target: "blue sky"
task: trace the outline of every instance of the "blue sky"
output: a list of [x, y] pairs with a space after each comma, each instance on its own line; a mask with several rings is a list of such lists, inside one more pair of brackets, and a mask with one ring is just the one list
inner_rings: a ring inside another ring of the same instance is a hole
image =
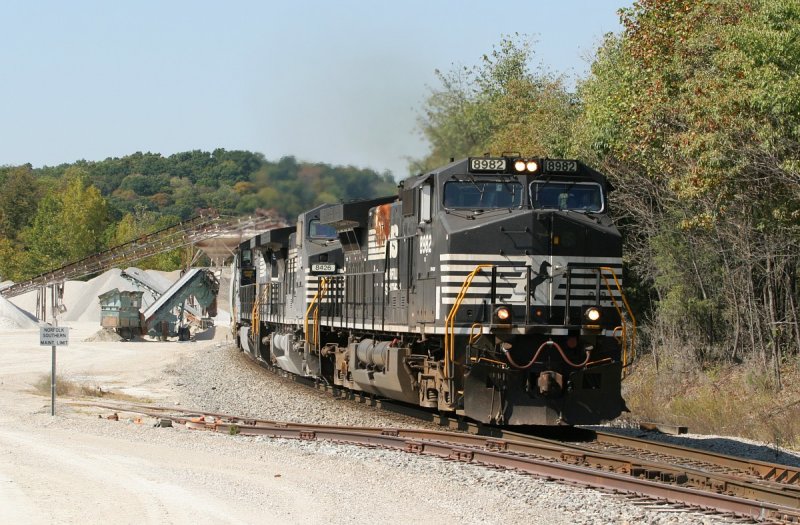
[[551, 71], [577, 77], [587, 74], [590, 57], [605, 33], [620, 31], [617, 9], [631, 4], [624, 0], [496, 0], [491, 2], [443, 0], [389, 2], [360, 0], [275, 2], [143, 1], [4, 2], [0, 9], [0, 101], [0, 165], [32, 164], [36, 167], [83, 160], [100, 160], [146, 150], [167, 155], [186, 150], [243, 149], [261, 152], [271, 161], [290, 154], [301, 160], [391, 170], [398, 179], [406, 175], [407, 157], [422, 157], [428, 149], [415, 124], [430, 87], [438, 87], [434, 70], [473, 65], [505, 35], [516, 33], [532, 36], [537, 61]]

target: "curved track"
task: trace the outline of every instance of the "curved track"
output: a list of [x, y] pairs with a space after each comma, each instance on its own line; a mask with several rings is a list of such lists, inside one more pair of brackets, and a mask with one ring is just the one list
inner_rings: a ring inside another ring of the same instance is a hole
[[410, 429], [352, 427], [298, 424], [238, 417], [224, 414], [152, 406], [87, 402], [83, 404], [122, 411], [134, 412], [184, 425], [190, 428], [224, 433], [310, 440], [320, 440], [384, 448], [501, 468], [511, 469], [563, 482], [575, 483], [603, 490], [640, 496], [653, 500], [714, 511], [760, 521], [800, 523], [800, 491], [797, 486], [749, 479], [727, 474], [713, 474], [697, 469], [678, 467], [617, 454], [591, 450], [589, 446], [563, 443], [527, 435], [519, 435], [506, 432], [501, 438], [456, 432]]

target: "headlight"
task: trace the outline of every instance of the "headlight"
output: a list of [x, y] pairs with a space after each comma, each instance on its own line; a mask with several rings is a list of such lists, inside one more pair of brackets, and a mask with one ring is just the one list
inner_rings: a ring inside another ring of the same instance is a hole
[[512, 326], [512, 311], [510, 306], [504, 305], [500, 305], [495, 307], [492, 320], [494, 326], [502, 328], [508, 328]]
[[532, 173], [537, 171], [538, 169], [538, 163], [535, 161], [529, 161], [526, 163], [526, 167], [527, 171]]
[[510, 319], [510, 312], [508, 308], [504, 307], [501, 307], [496, 310], [495, 314], [497, 319], [501, 321], [506, 321]]
[[586, 310], [585, 314], [585, 318], [592, 323], [596, 323], [601, 317], [601, 312], [599, 308], [591, 307]]
[[522, 160], [516, 160], [514, 164], [514, 169], [518, 172], [522, 172], [526, 170], [526, 162]]

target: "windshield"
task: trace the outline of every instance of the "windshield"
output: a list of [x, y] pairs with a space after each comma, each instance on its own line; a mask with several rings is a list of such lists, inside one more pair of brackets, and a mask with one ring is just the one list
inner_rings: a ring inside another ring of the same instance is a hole
[[578, 183], [558, 181], [535, 181], [530, 184], [531, 202], [533, 209], [553, 209], [592, 212], [601, 212], [603, 208], [602, 189], [598, 183]]
[[309, 238], [336, 239], [338, 238], [336, 229], [328, 225], [320, 223], [319, 219], [312, 219], [309, 223]]
[[522, 205], [522, 185], [517, 182], [503, 181], [491, 181], [467, 180], [465, 181], [451, 181], [446, 183], [444, 187], [444, 206], [448, 208], [477, 208], [481, 209], [502, 208], [515, 208]]

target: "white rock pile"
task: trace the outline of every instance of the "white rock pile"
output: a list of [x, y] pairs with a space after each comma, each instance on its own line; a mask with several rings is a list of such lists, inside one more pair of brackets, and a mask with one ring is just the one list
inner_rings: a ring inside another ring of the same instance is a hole
[[[99, 324], [101, 311], [98, 296], [115, 288], [121, 291], [142, 291], [143, 310], [156, 300], [149, 291], [136, 285], [122, 275], [122, 270], [113, 268], [87, 281], [67, 281], [64, 286], [63, 301], [66, 311], [58, 315], [59, 321], [95, 322]], [[31, 312], [36, 310], [37, 292], [33, 290], [9, 300], [22, 309]], [[169, 278], [169, 273], [147, 270], [146, 273], [152, 278], [168, 286], [175, 280]], [[47, 296], [48, 306], [50, 303], [49, 290]]]
[[38, 327], [39, 323], [35, 316], [17, 306], [5, 298], [0, 295], [0, 329], [33, 329]]

